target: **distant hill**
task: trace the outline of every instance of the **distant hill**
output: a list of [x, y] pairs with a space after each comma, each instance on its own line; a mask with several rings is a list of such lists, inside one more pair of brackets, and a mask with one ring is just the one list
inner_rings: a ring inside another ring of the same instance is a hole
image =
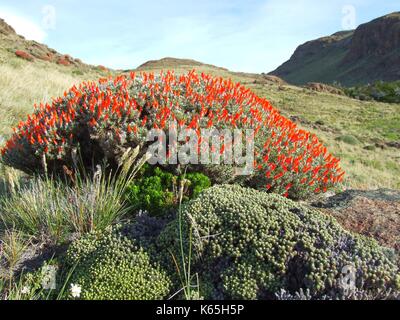
[[186, 72], [194, 69], [199, 72], [203, 72], [217, 76], [220, 76], [234, 79], [243, 83], [260, 84], [265, 84], [286, 85], [286, 82], [280, 78], [272, 75], [241, 72], [234, 72], [224, 68], [190, 59], [183, 59], [168, 57], [157, 60], [151, 60], [144, 63], [135, 69], [133, 70], [127, 70], [124, 72], [135, 71], [149, 71], [156, 72], [162, 70], [173, 70], [178, 73]]
[[298, 47], [290, 60], [286, 62], [270, 74], [283, 78], [290, 83], [301, 85], [311, 82], [333, 83], [337, 82], [347, 86], [370, 83], [378, 80], [387, 81], [400, 80], [400, 12], [395, 12], [359, 26], [356, 30], [339, 32], [332, 35], [308, 42]]
[[169, 68], [179, 66], [177, 67], [189, 66], [192, 68], [197, 66], [198, 67], [208, 67], [226, 71], [228, 71], [227, 69], [207, 64], [190, 59], [183, 59], [168, 57], [157, 60], [151, 60], [146, 62], [138, 67], [137, 70], [159, 69], [160, 68]]

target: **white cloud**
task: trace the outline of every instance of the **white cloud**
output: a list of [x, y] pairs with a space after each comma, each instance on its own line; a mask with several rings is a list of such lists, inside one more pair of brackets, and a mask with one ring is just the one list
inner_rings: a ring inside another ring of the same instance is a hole
[[15, 14], [4, 9], [0, 8], [0, 18], [4, 19], [7, 23], [13, 27], [17, 33], [23, 36], [29, 40], [34, 40], [39, 42], [43, 42], [46, 38], [48, 34], [41, 28], [42, 27], [28, 18], [21, 16]]

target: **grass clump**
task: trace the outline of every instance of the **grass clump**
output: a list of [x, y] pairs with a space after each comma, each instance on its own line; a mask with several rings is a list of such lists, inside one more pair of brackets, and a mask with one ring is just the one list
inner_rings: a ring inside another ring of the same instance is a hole
[[69, 181], [48, 177], [36, 177], [27, 183], [16, 187], [10, 195], [2, 199], [1, 204], [2, 213], [1, 219], [5, 228], [12, 228], [37, 239], [46, 239], [54, 244], [66, 241], [72, 235], [81, 235], [96, 230], [103, 230], [118, 220], [132, 209], [125, 199], [126, 189], [143, 163], [143, 159], [138, 161], [136, 165], [132, 166], [139, 152], [135, 150], [125, 155], [125, 162], [116, 173], [110, 172], [99, 166], [93, 175], [67, 170]]
[[360, 142], [357, 138], [351, 135], [344, 135], [337, 137], [336, 140], [337, 141], [343, 142], [350, 145], [358, 145]]

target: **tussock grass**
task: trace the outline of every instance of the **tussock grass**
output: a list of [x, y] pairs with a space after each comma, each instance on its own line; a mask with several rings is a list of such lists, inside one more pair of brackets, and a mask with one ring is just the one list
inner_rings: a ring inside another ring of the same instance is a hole
[[139, 153], [139, 150], [132, 150], [126, 157], [125, 162], [116, 173], [107, 173], [103, 167], [99, 166], [93, 176], [86, 173], [81, 173], [77, 170], [68, 177], [72, 181], [68, 182], [50, 177], [37, 177], [27, 183], [15, 188], [10, 194], [2, 199], [0, 220], [6, 228], [16, 230], [37, 239], [44, 239], [52, 243], [61, 243], [67, 240], [73, 235], [78, 236], [97, 230], [103, 230], [117, 221], [133, 208], [125, 200], [126, 189], [145, 161], [145, 157], [141, 159], [134, 165], [133, 164]]
[[26, 249], [28, 248], [29, 244], [29, 239], [23, 236], [20, 232], [13, 230], [6, 230], [0, 240], [0, 244], [2, 256], [5, 260], [6, 263], [9, 270], [9, 274], [12, 275], [13, 270], [17, 265]]

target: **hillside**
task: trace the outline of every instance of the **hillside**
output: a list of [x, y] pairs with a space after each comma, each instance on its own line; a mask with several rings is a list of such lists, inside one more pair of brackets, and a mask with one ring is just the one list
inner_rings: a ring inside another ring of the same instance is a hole
[[[277, 77], [263, 74], [238, 73], [214, 66], [191, 60], [169, 58], [145, 63], [135, 70], [156, 72], [169, 69], [182, 73], [193, 69], [239, 82], [254, 90], [257, 94], [270, 100], [283, 114], [319, 136], [335, 155], [342, 158], [343, 167], [347, 172], [347, 185], [356, 188], [400, 188], [400, 161], [398, 143], [400, 139], [400, 105], [361, 101], [327, 92], [320, 92], [287, 84]], [[11, 127], [33, 110], [34, 103], [50, 101], [52, 97], [60, 96], [67, 88], [86, 80], [95, 80], [108, 74], [97, 67], [64, 66], [53, 62], [39, 60], [27, 61], [16, 56], [10, 38], [17, 36], [0, 33], [0, 40], [0, 114], [0, 134], [5, 137], [11, 133]], [[18, 37], [22, 44], [31, 43]]]
[[148, 61], [138, 67], [137, 70], [143, 70], [155, 68], [171, 67], [172, 65], [181, 66], [179, 67], [187, 66], [192, 68], [193, 66], [202, 67], [207, 67], [221, 70], [225, 71], [229, 71], [227, 69], [218, 67], [217, 66], [209, 65], [190, 59], [181, 59], [169, 57], [168, 57], [158, 60], [154, 60]]
[[4, 20], [0, 19], [0, 116], [1, 120], [0, 125], [0, 134], [9, 133], [13, 124], [31, 111], [34, 104], [43, 101], [50, 101], [52, 97], [60, 96], [69, 87], [79, 82], [92, 79], [96, 79], [106, 75], [111, 71], [99, 66], [92, 66], [70, 56], [58, 53], [57, 51], [35, 41], [29, 41], [17, 34], [12, 27], [7, 24]]
[[338, 82], [343, 85], [350, 86], [360, 84], [365, 84], [379, 80], [392, 81], [400, 79], [400, 11], [379, 18], [365, 24], [360, 25], [356, 30], [339, 32], [332, 35], [308, 42], [298, 47], [290, 59], [271, 73], [284, 79], [289, 82], [297, 85], [312, 82], [318, 82], [329, 83]]

